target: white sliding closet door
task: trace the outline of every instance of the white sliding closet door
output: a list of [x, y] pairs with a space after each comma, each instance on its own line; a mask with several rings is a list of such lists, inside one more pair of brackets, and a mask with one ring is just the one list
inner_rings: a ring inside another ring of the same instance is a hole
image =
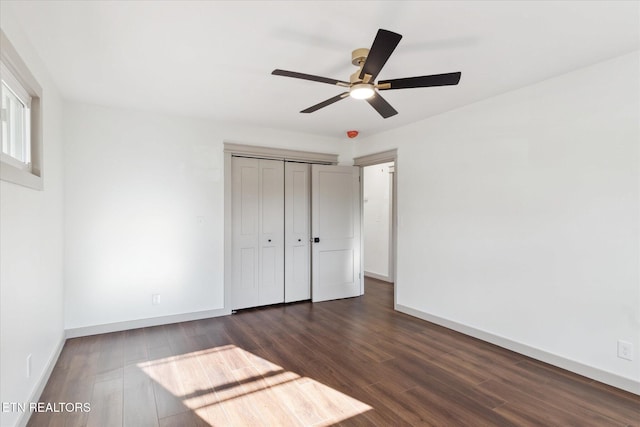
[[249, 158], [233, 157], [232, 162], [232, 251], [233, 277], [231, 301], [233, 309], [238, 309], [284, 302], [284, 165], [282, 161]]
[[312, 236], [314, 240], [312, 248], [312, 298], [314, 302], [358, 296], [362, 294], [361, 260], [360, 191], [360, 167], [312, 165]]
[[310, 178], [310, 164], [286, 162], [285, 167], [285, 273], [285, 302], [308, 300], [311, 296], [310, 259]]

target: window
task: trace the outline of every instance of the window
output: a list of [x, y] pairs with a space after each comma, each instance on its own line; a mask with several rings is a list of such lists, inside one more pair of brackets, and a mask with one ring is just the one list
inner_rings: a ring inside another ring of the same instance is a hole
[[0, 179], [36, 189], [43, 189], [42, 174], [42, 148], [40, 102], [42, 90], [27, 67], [7, 38], [3, 31], [1, 35], [0, 65], [1, 97], [1, 124]]
[[2, 131], [1, 135], [2, 149], [2, 161], [6, 162], [22, 169], [30, 170], [30, 111], [31, 97], [4, 64], [0, 63], [1, 73], [1, 88], [2, 104], [1, 115]]

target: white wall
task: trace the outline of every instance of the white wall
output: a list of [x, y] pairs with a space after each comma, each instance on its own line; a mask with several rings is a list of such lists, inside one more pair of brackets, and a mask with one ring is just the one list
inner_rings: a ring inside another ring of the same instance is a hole
[[[61, 102], [57, 91], [50, 79], [44, 66], [28, 42], [9, 10], [2, 9], [0, 25], [42, 88], [44, 191], [39, 191], [2, 181], [0, 187], [0, 402], [26, 402], [38, 397], [37, 392], [52, 360], [56, 356], [64, 336], [63, 319], [63, 212], [61, 112]], [[21, 414], [17, 412], [3, 412], [0, 416], [0, 426], [12, 426], [16, 424]], [[30, 378], [26, 378], [26, 357], [32, 354], [32, 370]]]
[[367, 275], [384, 280], [393, 280], [389, 277], [391, 216], [391, 176], [389, 168], [393, 165], [393, 162], [363, 167], [363, 203], [364, 259], [364, 270]]
[[[222, 309], [224, 301], [223, 286], [224, 224], [223, 141], [342, 154], [350, 148], [338, 140], [309, 135], [221, 124], [210, 121], [99, 107], [69, 102], [65, 106], [66, 251], [65, 327], [70, 329], [172, 315]], [[155, 292], [161, 294], [161, 304], [152, 306], [152, 296]]]
[[[586, 372], [640, 392], [639, 169], [639, 54], [635, 52], [395, 130], [358, 141], [356, 156], [398, 147], [398, 242], [397, 301], [399, 307], [423, 317], [448, 321], [555, 357]], [[634, 343], [636, 358], [632, 363], [616, 356], [618, 338]]]

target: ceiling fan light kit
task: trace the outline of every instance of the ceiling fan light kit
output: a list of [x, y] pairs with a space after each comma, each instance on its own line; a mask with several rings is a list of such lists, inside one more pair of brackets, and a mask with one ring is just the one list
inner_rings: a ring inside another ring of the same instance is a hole
[[374, 85], [365, 83], [358, 83], [350, 87], [349, 93], [350, 96], [356, 99], [367, 99], [371, 97], [375, 94]]
[[378, 93], [382, 90], [387, 90], [438, 86], [457, 85], [461, 76], [460, 72], [404, 78], [375, 82], [376, 78], [402, 38], [402, 35], [383, 29], [379, 29], [370, 49], [362, 48], [357, 49], [352, 52], [352, 64], [358, 67], [358, 71], [352, 74], [349, 82], [307, 74], [277, 69], [271, 74], [330, 84], [349, 89], [347, 91], [301, 111], [301, 113], [311, 113], [343, 99], [349, 96], [355, 99], [367, 101], [384, 119], [397, 114], [396, 110]]

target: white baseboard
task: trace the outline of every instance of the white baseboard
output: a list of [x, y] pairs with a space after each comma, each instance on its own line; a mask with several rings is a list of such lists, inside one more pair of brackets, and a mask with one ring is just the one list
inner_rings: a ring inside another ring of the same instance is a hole
[[231, 314], [230, 310], [221, 309], [217, 310], [211, 310], [189, 313], [156, 317], [98, 325], [66, 329], [66, 338], [73, 338], [92, 335], [121, 331], [139, 328], [156, 326], [175, 323], [197, 320], [208, 318], [217, 317]]
[[[28, 402], [38, 402], [50, 377], [53, 370], [62, 351], [66, 339], [63, 334], [55, 350], [52, 354], [33, 391]], [[31, 416], [31, 411], [25, 411], [19, 417], [15, 426], [18, 427], [26, 427]]]
[[368, 277], [383, 281], [390, 283], [393, 283], [393, 281], [390, 277], [367, 271], [364, 272], [365, 277]]
[[496, 345], [532, 358], [558, 367], [635, 394], [640, 395], [640, 382], [606, 371], [524, 344], [482, 330], [409, 307], [397, 303], [395, 309], [400, 312], [410, 315]]

